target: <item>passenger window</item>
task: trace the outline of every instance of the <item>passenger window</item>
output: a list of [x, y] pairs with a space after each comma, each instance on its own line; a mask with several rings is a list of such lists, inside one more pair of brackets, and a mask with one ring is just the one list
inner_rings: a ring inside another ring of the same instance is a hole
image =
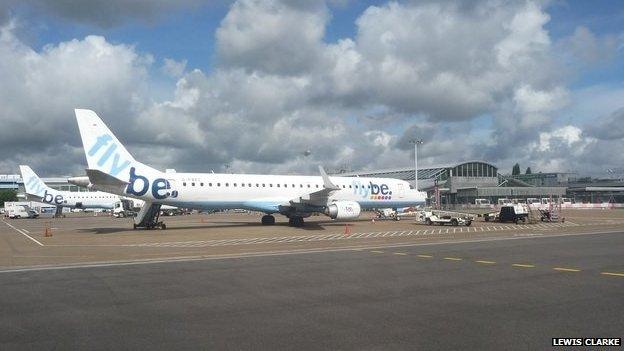
[[265, 187], [265, 184], [263, 182], [262, 187]]
[[186, 186], [187, 185], [186, 182], [183, 182], [183, 186]]
[[225, 186], [228, 187], [229, 185], [229, 183], [225, 183]]
[[276, 184], [277, 187], [280, 187], [280, 184]]
[[193, 182], [192, 181], [191, 186], [195, 186], [195, 183]]
[[252, 184], [250, 183], [248, 183], [248, 187], [252, 187]]
[[295, 186], [295, 184], [292, 184], [293, 189]]
[[311, 187], [310, 184], [307, 184], [307, 187], [310, 188]]
[[352, 185], [349, 185], [349, 188], [352, 188]]
[[303, 184], [300, 184], [300, 188], [303, 188]]
[[212, 188], [212, 183], [208, 183], [210, 188], [211, 186]]
[[233, 187], [236, 187], [237, 185], [237, 183], [233, 183]]
[[319, 188], [319, 185], [317, 183], [316, 188]]
[[241, 183], [241, 186], [244, 187], [245, 187], [245, 183]]
[[346, 186], [344, 185], [342, 185], [343, 190]]
[[203, 181], [201, 184], [200, 182], [200, 186], [203, 187], [204, 185]]
[[269, 184], [269, 187], [273, 187], [273, 185], [271, 184]]
[[220, 187], [222, 185], [219, 183], [217, 183], [217, 186]]

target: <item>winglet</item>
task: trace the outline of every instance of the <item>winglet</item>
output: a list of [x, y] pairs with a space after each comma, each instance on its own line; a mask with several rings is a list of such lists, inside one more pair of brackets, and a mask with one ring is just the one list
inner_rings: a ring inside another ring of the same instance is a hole
[[322, 166], [320, 164], [319, 166], [319, 170], [324, 183], [324, 187], [327, 189], [334, 190], [339, 190], [340, 188], [331, 182], [330, 178], [329, 177]]

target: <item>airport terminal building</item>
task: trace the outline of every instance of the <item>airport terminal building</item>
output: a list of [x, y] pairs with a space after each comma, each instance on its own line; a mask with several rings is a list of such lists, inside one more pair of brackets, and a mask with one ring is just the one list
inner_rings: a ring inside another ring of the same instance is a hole
[[[535, 185], [520, 179], [500, 174], [496, 165], [483, 161], [469, 161], [461, 163], [422, 168], [418, 170], [418, 186], [420, 190], [428, 192], [428, 199], [435, 199], [438, 193], [441, 205], [450, 204], [475, 204], [476, 199], [485, 199], [493, 203], [497, 203], [499, 199], [513, 199], [524, 200], [532, 198], [566, 197], [567, 186], [563, 183], [549, 182], [542, 185]], [[337, 174], [343, 176], [364, 176], [397, 178], [414, 183], [415, 176], [414, 167], [370, 171], [348, 172]]]

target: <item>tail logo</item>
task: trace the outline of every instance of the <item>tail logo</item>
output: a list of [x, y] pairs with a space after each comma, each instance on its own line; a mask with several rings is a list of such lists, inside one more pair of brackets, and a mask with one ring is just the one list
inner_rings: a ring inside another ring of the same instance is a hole
[[126, 194], [132, 195], [140, 197], [145, 195], [150, 190], [153, 198], [161, 200], [170, 197], [177, 197], [177, 190], [169, 191], [171, 188], [169, 181], [162, 178], [158, 178], [153, 181], [150, 187], [150, 182], [147, 177], [137, 174], [135, 167], [130, 167], [130, 176], [129, 183], [126, 188]]
[[42, 192], [43, 193], [46, 187], [40, 179], [36, 177], [30, 177], [26, 183], [25, 184], [27, 190], [32, 190], [32, 194], [39, 196]]
[[[95, 144], [91, 147], [87, 153], [88, 157], [94, 157], [103, 147], [107, 147], [100, 157], [97, 161], [97, 166], [103, 168], [106, 163], [110, 163], [110, 167], [108, 171], [110, 175], [116, 176], [130, 165], [130, 161], [128, 160], [120, 161], [121, 157], [119, 153], [115, 151], [119, 145], [113, 142], [112, 136], [108, 134], [102, 134], [96, 138]], [[111, 162], [107, 161], [111, 160]]]

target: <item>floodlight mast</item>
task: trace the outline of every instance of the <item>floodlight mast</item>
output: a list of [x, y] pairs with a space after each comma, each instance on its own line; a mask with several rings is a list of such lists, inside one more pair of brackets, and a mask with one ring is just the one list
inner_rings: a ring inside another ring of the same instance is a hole
[[424, 144], [422, 139], [413, 139], [409, 142], [414, 144], [415, 156], [415, 181], [414, 186], [417, 191], [418, 191], [418, 155], [417, 153], [418, 149], [418, 145]]

